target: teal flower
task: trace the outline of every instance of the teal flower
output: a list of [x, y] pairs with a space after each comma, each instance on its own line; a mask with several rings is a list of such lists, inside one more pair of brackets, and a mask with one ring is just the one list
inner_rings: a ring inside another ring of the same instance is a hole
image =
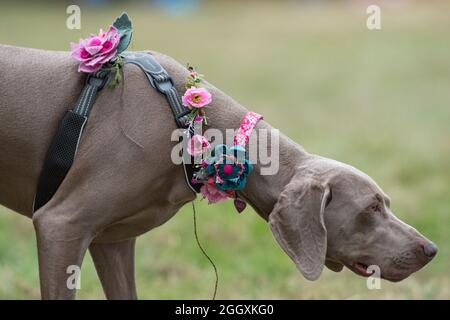
[[206, 169], [208, 176], [213, 175], [215, 183], [218, 189], [223, 190], [241, 190], [246, 186], [247, 177], [253, 169], [252, 164], [245, 157], [245, 149], [241, 146], [237, 145], [229, 148], [225, 145], [221, 144], [216, 146], [213, 153], [213, 156], [207, 160], [207, 165]]

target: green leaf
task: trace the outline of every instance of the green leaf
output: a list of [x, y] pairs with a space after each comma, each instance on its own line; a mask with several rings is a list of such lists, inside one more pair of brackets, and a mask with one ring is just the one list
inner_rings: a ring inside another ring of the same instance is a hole
[[127, 49], [131, 41], [132, 35], [132, 30], [133, 32], [131, 20], [129, 18], [128, 14], [125, 12], [114, 21], [113, 25], [118, 31], [120, 35], [120, 42], [117, 49], [117, 53], [119, 54]]

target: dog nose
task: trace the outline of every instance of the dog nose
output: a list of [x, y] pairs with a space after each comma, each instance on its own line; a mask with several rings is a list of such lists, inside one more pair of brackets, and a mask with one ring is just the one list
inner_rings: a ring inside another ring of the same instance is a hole
[[428, 244], [423, 245], [423, 250], [425, 255], [429, 258], [433, 258], [436, 254], [438, 250], [436, 246], [433, 242], [426, 243]]

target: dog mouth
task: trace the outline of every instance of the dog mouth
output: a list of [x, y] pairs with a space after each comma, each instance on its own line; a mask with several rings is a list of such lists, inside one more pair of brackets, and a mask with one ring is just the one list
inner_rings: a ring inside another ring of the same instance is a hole
[[376, 271], [368, 271], [368, 265], [365, 264], [360, 262], [357, 262], [353, 264], [353, 270], [358, 274], [364, 277], [368, 277], [372, 275]]
[[[366, 264], [361, 262], [356, 262], [347, 267], [351, 270], [357, 274], [364, 277], [369, 277], [374, 275], [376, 271], [374, 270], [368, 271], [369, 265]], [[410, 272], [403, 274], [397, 272], [395, 273], [387, 273], [379, 274], [379, 277], [383, 279], [387, 280], [391, 282], [398, 282], [403, 280], [408, 277], [411, 273], [412, 272]]]

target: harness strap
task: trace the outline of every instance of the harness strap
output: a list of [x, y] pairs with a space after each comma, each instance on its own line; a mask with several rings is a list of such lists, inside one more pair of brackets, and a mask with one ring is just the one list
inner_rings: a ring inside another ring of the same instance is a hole
[[156, 90], [165, 95], [174, 116], [176, 123], [179, 128], [186, 128], [188, 118], [185, 116], [190, 113], [190, 110], [184, 107], [181, 103], [179, 96], [172, 79], [165, 69], [163, 68], [151, 54], [143, 52], [124, 52], [123, 55], [124, 59], [124, 63], [129, 63], [134, 64], [140, 67], [148, 79], [150, 83]]
[[97, 94], [104, 86], [108, 80], [109, 71], [102, 70], [96, 73], [87, 76], [86, 83], [78, 100], [74, 108], [66, 113], [48, 150], [42, 171], [38, 181], [37, 190], [33, 205], [33, 212], [35, 212], [49, 201], [54, 195], [67, 174], [72, 164], [82, 136], [83, 130], [87, 122], [90, 111], [95, 101]]
[[[150, 53], [140, 52], [124, 52], [123, 55], [125, 64], [127, 63], [134, 64], [141, 68], [152, 86], [159, 92], [165, 95], [174, 116], [177, 126], [182, 129], [193, 130], [193, 128], [188, 128], [189, 123], [187, 115], [191, 112], [189, 109], [183, 106], [179, 95], [172, 79], [168, 73]], [[201, 185], [192, 183], [192, 178], [194, 174], [193, 160], [187, 152], [183, 152], [183, 165], [186, 181], [189, 187], [196, 193], [200, 193]], [[184, 142], [187, 144], [188, 135], [186, 131]], [[183, 148], [184, 151], [187, 148]]]
[[97, 94], [105, 85], [108, 79], [110, 72], [107, 68], [106, 70], [101, 70], [94, 74], [89, 74], [86, 80], [86, 83], [75, 106], [72, 111], [77, 114], [87, 118], [93, 105], [96, 99]]

